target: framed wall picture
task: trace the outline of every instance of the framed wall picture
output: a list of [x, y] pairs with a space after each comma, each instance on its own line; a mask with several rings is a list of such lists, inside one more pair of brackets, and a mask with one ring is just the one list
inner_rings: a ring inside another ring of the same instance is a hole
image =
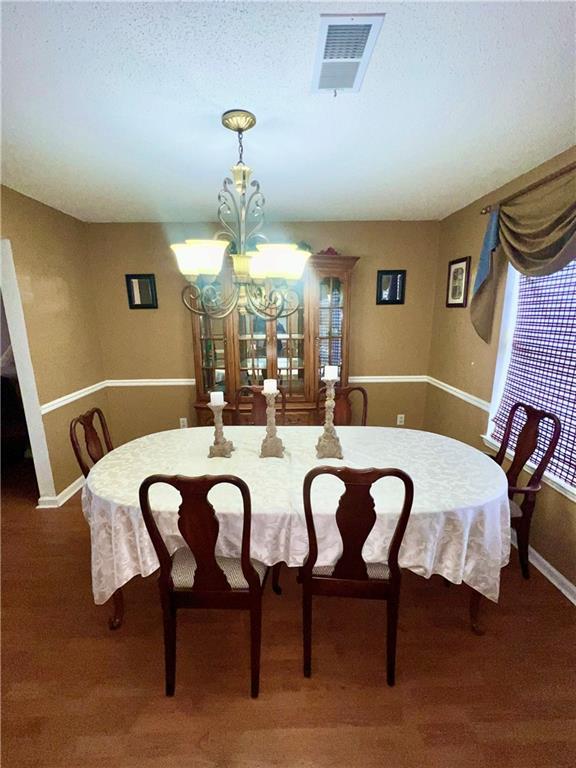
[[378, 270], [377, 275], [377, 286], [376, 305], [393, 305], [404, 304], [405, 297], [406, 275], [406, 270]]
[[154, 309], [158, 308], [158, 304], [154, 274], [125, 274], [129, 305], [129, 309]]
[[450, 261], [448, 267], [446, 307], [458, 307], [462, 308], [467, 306], [469, 280], [471, 257], [464, 257], [466, 258], [457, 259]]

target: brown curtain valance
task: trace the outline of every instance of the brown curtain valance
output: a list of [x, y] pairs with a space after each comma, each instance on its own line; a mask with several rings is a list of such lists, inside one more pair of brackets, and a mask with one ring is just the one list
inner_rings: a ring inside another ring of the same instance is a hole
[[560, 270], [576, 257], [576, 162], [558, 173], [501, 202], [498, 208], [492, 212], [485, 238], [471, 301], [471, 319], [477, 334], [488, 343], [491, 337], [497, 287], [500, 276], [509, 261], [520, 273], [529, 276], [539, 276], [548, 275]]
[[569, 171], [515, 197], [511, 201], [500, 204], [499, 221], [499, 238], [503, 253], [517, 270], [528, 276], [539, 276], [551, 274], [561, 269], [576, 257], [576, 166]]

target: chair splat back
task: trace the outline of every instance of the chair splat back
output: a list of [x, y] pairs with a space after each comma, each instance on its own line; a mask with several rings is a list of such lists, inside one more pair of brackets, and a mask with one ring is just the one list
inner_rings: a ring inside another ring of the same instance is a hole
[[[364, 388], [359, 386], [347, 387], [342, 387], [336, 386], [335, 392], [334, 426], [348, 426], [352, 424], [352, 403], [349, 396], [354, 392], [360, 392], [362, 397], [362, 412], [360, 426], [366, 426], [367, 419], [368, 397], [367, 392]], [[316, 407], [319, 420], [321, 421], [320, 412], [324, 405], [326, 394], [326, 387], [320, 387], [318, 391]]]
[[[89, 459], [95, 464], [108, 452], [113, 450], [113, 446], [104, 414], [100, 408], [93, 408], [73, 419], [70, 424], [70, 438], [75, 455], [84, 477], [88, 476], [91, 467], [85, 457], [78, 438], [77, 427], [82, 426], [84, 433], [85, 449]], [[94, 423], [98, 419], [104, 443], [104, 445]]]
[[[250, 420], [251, 424], [259, 426], [266, 426], [267, 420], [266, 411], [267, 405], [266, 398], [263, 393], [263, 387], [259, 386], [243, 386], [236, 391], [235, 398], [235, 420], [238, 425], [240, 422], [240, 407], [242, 396], [251, 395], [251, 409]], [[282, 387], [278, 387], [281, 405], [281, 417], [282, 423], [285, 423], [286, 402], [286, 395], [285, 391]]]
[[311, 504], [311, 487], [316, 476], [328, 474], [338, 478], [345, 484], [345, 490], [339, 501], [336, 513], [336, 522], [342, 539], [343, 547], [342, 555], [334, 567], [332, 578], [355, 580], [368, 580], [367, 566], [362, 556], [363, 547], [376, 521], [375, 505], [371, 492], [372, 485], [383, 477], [397, 477], [403, 482], [405, 491], [404, 502], [390, 545], [388, 555], [388, 565], [392, 577], [399, 576], [398, 553], [408, 521], [413, 501], [413, 484], [411, 478], [400, 469], [358, 469], [327, 467], [315, 468], [307, 474], [304, 483], [304, 507], [309, 540], [309, 557], [304, 567], [311, 572], [317, 559], [318, 549]]
[[541, 423], [548, 418], [553, 424], [552, 434], [547, 447], [530, 480], [530, 485], [537, 486], [552, 457], [561, 433], [561, 422], [555, 414], [541, 410], [536, 409], [531, 406], [518, 402], [510, 410], [500, 448], [495, 458], [496, 462], [501, 465], [504, 460], [509, 443], [515, 416], [520, 409], [526, 416], [526, 421], [519, 433], [512, 462], [506, 474], [510, 486], [516, 486], [520, 474], [538, 446], [538, 441]]
[[172, 560], [150, 509], [149, 496], [149, 488], [157, 483], [164, 483], [173, 487], [180, 492], [182, 499], [178, 512], [178, 527], [193, 555], [196, 563], [192, 592], [226, 592], [232, 589], [222, 569], [216, 559], [215, 549], [218, 537], [219, 525], [214, 508], [208, 499], [209, 492], [216, 486], [222, 484], [229, 484], [238, 488], [242, 496], [244, 510], [241, 552], [241, 567], [245, 578], [251, 589], [258, 589], [260, 584], [257, 574], [250, 561], [251, 504], [248, 486], [240, 478], [230, 475], [191, 477], [155, 475], [146, 479], [142, 484], [140, 490], [140, 504], [145, 524], [160, 562], [160, 581], [167, 587], [172, 588]]

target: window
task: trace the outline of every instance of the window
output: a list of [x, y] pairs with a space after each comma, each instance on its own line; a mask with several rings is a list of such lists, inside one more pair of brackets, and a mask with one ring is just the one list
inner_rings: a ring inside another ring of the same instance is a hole
[[[499, 443], [502, 438], [507, 417], [513, 404], [519, 401], [556, 414], [562, 422], [562, 433], [557, 448], [548, 468], [548, 473], [570, 487], [576, 487], [576, 260], [560, 271], [545, 277], [527, 277], [516, 273], [507, 289], [500, 350], [493, 399], [498, 408], [491, 418], [495, 425], [490, 436]], [[540, 442], [532, 460], [539, 461], [551, 432], [551, 423], [544, 422], [541, 429]], [[514, 448], [517, 436], [522, 426], [522, 420], [518, 418], [513, 428], [510, 448]], [[508, 332], [513, 327], [513, 335]]]

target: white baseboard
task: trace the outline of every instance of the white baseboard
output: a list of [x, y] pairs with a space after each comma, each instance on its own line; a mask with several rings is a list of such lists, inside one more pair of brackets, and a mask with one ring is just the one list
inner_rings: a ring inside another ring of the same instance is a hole
[[65, 503], [84, 486], [84, 477], [82, 476], [74, 481], [58, 495], [54, 496], [41, 496], [38, 501], [37, 509], [46, 509], [57, 508], [61, 506]]
[[[557, 570], [535, 550], [529, 545], [529, 562], [557, 588], [572, 603], [576, 606], [576, 585], [571, 582]], [[516, 531], [512, 529], [511, 534], [512, 544], [517, 548], [517, 538]]]

